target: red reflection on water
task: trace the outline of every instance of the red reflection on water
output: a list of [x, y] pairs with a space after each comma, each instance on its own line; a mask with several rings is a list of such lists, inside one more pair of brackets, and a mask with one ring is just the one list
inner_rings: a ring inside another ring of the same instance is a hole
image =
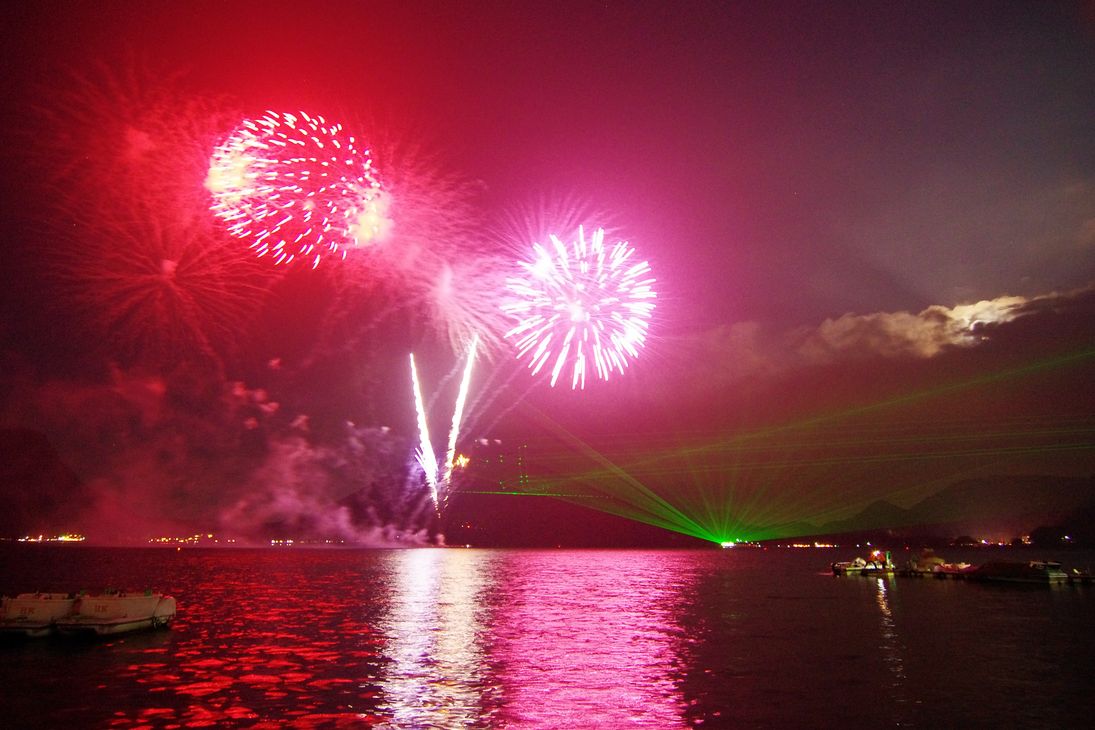
[[368, 682], [381, 655], [381, 639], [361, 616], [361, 607], [366, 605], [366, 587], [353, 573], [359, 562], [354, 556], [299, 555], [288, 561], [276, 555], [251, 556], [244, 563], [249, 569], [235, 569], [234, 555], [211, 558], [213, 570], [198, 572], [217, 577], [198, 581], [180, 594], [186, 596], [173, 629], [146, 641], [170, 642], [170, 647], [135, 646], [132, 656], [107, 689], [118, 690], [128, 680], [142, 687], [143, 697], [157, 697], [156, 705], [130, 700], [130, 709], [117, 712], [110, 724], [116, 727], [270, 727], [339, 727], [362, 726], [364, 714], [353, 706], [376, 707], [361, 695], [376, 689]]
[[[683, 724], [682, 700], [675, 685], [681, 629], [674, 620], [690, 587], [680, 582], [685, 570], [668, 555], [632, 560], [628, 553], [443, 550], [399, 550], [377, 553], [234, 553], [174, 557], [180, 611], [172, 630], [131, 636], [71, 655], [83, 667], [66, 710], [72, 727], [166, 728], [395, 727], [675, 727]], [[162, 569], [158, 561], [150, 561], [149, 571]]]
[[234, 683], [234, 678], [227, 676], [222, 676], [214, 679], [203, 681], [177, 685], [173, 688], [176, 693], [198, 697], [218, 693], [223, 691]]

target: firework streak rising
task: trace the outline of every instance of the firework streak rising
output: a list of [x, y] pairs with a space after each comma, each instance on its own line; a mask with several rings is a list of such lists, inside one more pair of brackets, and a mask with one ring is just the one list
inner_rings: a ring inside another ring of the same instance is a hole
[[471, 375], [478, 345], [477, 335], [472, 341], [468, 349], [467, 358], [454, 410], [441, 482], [443, 486], [447, 486], [451, 480], [457, 439], [470, 385]]
[[606, 251], [603, 228], [598, 228], [587, 242], [583, 227], [579, 226], [576, 240], [568, 247], [554, 234], [550, 235], [551, 247], [533, 243], [533, 260], [520, 263], [524, 276], [507, 278], [507, 287], [515, 299], [504, 304], [501, 308], [518, 322], [505, 336], [515, 339], [518, 360], [527, 357], [533, 376], [552, 360], [550, 383], [553, 388], [565, 367], [571, 365], [571, 388], [584, 388], [589, 359], [593, 362], [597, 378], [607, 380], [614, 369], [622, 374], [644, 342], [656, 295], [648, 262], [634, 260], [634, 250], [626, 242], [618, 241]]
[[381, 242], [390, 234], [391, 222], [388, 218], [389, 197], [376, 177], [368, 150], [358, 151], [353, 136], [343, 136], [341, 124], [328, 124], [322, 116], [269, 112], [259, 119], [246, 121], [213, 153], [206, 185], [214, 197], [213, 212], [227, 223], [230, 234], [249, 241], [251, 247], [260, 257], [271, 253], [276, 263], [288, 263], [298, 256], [310, 259], [314, 268], [325, 253], [345, 257], [347, 250]]
[[417, 459], [422, 468], [429, 486], [436, 510], [440, 512], [444, 502], [447, 498], [447, 489], [451, 481], [455, 458], [457, 441], [470, 385], [471, 375], [478, 345], [478, 337], [474, 337], [469, 347], [463, 374], [454, 409], [445, 459], [444, 463], [439, 465], [430, 441], [425, 405], [421, 390], [413, 353], [410, 355], [411, 374], [416, 406], [420, 443], [417, 454]]
[[414, 393], [420, 442], [417, 454], [417, 459], [425, 474], [436, 509], [440, 508], [438, 493], [438, 464], [430, 441], [424, 401], [422, 395], [413, 353], [411, 353], [410, 358], [411, 376]]

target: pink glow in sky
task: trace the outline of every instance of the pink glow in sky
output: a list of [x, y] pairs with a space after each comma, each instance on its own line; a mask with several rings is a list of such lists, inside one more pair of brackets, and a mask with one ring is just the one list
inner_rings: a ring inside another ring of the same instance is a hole
[[[451, 366], [478, 335], [481, 353], [461, 433], [545, 450], [544, 421], [572, 435], [572, 448], [642, 460], [649, 450], [712, 448], [740, 434], [866, 409], [865, 431], [991, 436], [994, 423], [1035, 423], [1066, 431], [1069, 451], [1012, 451], [992, 442], [978, 455], [919, 464], [892, 461], [849, 486], [823, 484], [792, 454], [769, 465], [779, 480], [756, 480], [759, 514], [772, 504], [825, 515], [902, 484], [919, 496], [969, 475], [1089, 473], [1095, 275], [1095, 33], [1085, 3], [964, 2], [851, 5], [792, 0], [770, 3], [559, 2], [545, 3], [328, 2], [319, 10], [298, 3], [113, 2], [109, 13], [89, 4], [47, 1], [20, 5], [3, 48], [7, 101], [2, 107], [0, 353], [7, 386], [0, 400], [12, 454], [29, 442], [60, 471], [33, 465], [7, 479], [13, 525], [51, 511], [112, 512], [104, 524], [125, 525], [123, 505], [140, 505], [141, 523], [206, 523], [223, 517], [258, 537], [283, 529], [328, 529], [312, 513], [319, 504], [384, 531], [415, 510], [400, 481], [419, 441], [406, 375], [409, 351], [440, 402], [454, 403], [461, 373]], [[558, 237], [499, 243], [493, 233], [509, 212], [551, 196], [590, 204]], [[731, 506], [735, 461], [711, 458], [717, 479], [673, 467], [644, 485], [680, 502], [689, 478]], [[482, 507], [516, 539], [543, 509], [518, 500]], [[365, 267], [339, 266], [346, 251], [384, 251]], [[505, 285], [502, 273], [536, 241], [543, 247]], [[617, 264], [617, 237], [635, 244], [635, 255]], [[204, 166], [236, 130], [207, 183]], [[507, 323], [497, 300], [513, 299]], [[209, 217], [211, 195], [224, 218]]]

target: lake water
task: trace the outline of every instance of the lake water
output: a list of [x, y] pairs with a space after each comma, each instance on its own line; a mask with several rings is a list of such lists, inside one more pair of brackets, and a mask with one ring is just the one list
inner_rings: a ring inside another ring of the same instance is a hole
[[[5, 643], [0, 649], [1, 723], [6, 727], [135, 728], [139, 727], [660, 728], [1088, 727], [1095, 712], [1095, 587], [1013, 587], [927, 579], [836, 577], [825, 573], [831, 560], [849, 558], [858, 551], [794, 550], [629, 551], [424, 549], [410, 550], [170, 550], [8, 545], [0, 550], [0, 590], [156, 587], [177, 597], [180, 611], [172, 629], [90, 642], [56, 638]], [[1065, 566], [1095, 567], [1091, 553], [1062, 555]], [[1047, 557], [1023, 552], [1010, 558]]]

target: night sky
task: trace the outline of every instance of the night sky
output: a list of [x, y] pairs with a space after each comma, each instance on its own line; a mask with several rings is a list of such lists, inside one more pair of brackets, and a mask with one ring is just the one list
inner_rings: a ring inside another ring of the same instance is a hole
[[[104, 543], [211, 531], [251, 540], [294, 535], [377, 544], [425, 542], [438, 532], [507, 544], [594, 532], [627, 542], [679, 533], [707, 539], [786, 537], [853, 516], [879, 498], [907, 508], [965, 480], [1028, 479], [1047, 486], [1025, 503], [985, 504], [937, 518], [1003, 535], [1090, 498], [1095, 459], [1095, 4], [1057, 3], [249, 2], [38, 2], [10, 10], [3, 34], [1, 343], [5, 514], [0, 535], [74, 529]], [[545, 226], [566, 237], [573, 221], [605, 226], [651, 263], [658, 296], [645, 347], [624, 373], [575, 391], [531, 375], [497, 335], [477, 363], [460, 451], [473, 457], [439, 520], [414, 467], [415, 417], [406, 356], [415, 351], [427, 393], [435, 448], [443, 450], [463, 353], [459, 336], [496, 325], [504, 273]], [[307, 110], [340, 120], [389, 164], [394, 199], [408, 211], [384, 255], [362, 266], [278, 267], [255, 257], [210, 214], [204, 171], [212, 151], [242, 120], [267, 110]], [[512, 490], [564, 496], [484, 495]]]

